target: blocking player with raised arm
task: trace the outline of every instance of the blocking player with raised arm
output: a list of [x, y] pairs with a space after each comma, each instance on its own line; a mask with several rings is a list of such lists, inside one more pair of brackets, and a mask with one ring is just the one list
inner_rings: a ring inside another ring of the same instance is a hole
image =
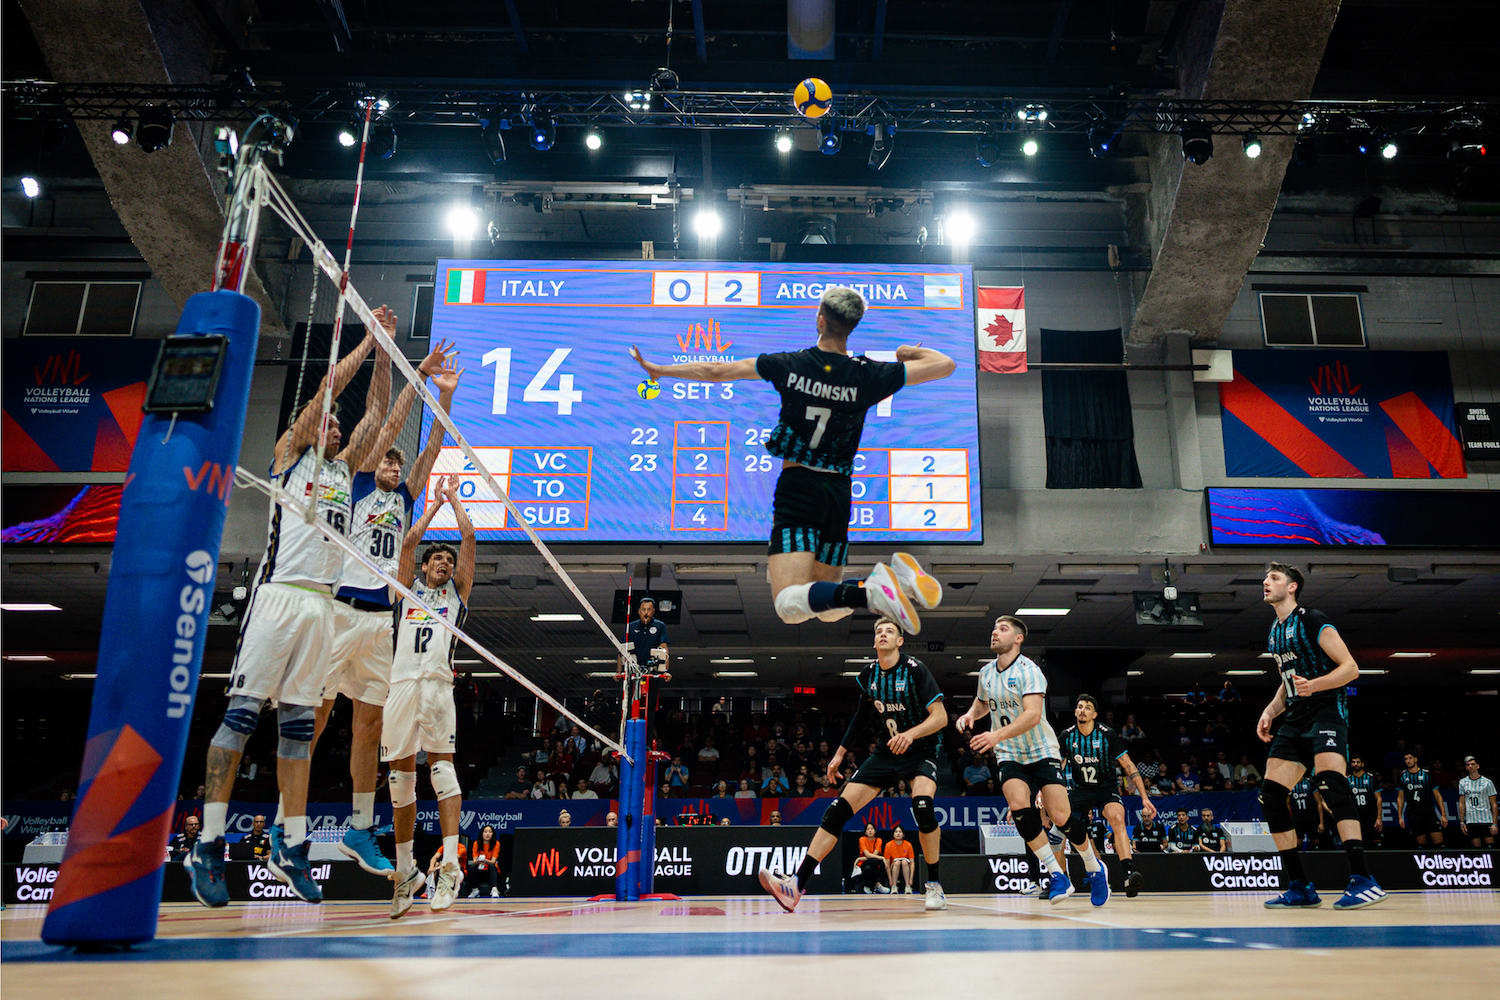
[[[1369, 874], [1358, 813], [1346, 774], [1349, 745], [1349, 718], [1345, 687], [1359, 676], [1358, 666], [1338, 631], [1322, 613], [1299, 605], [1305, 580], [1294, 566], [1272, 562], [1263, 580], [1263, 599], [1276, 613], [1268, 635], [1268, 650], [1277, 665], [1282, 682], [1257, 722], [1257, 736], [1270, 745], [1260, 800], [1289, 884], [1286, 892], [1264, 903], [1269, 907], [1316, 907], [1322, 902], [1302, 866], [1295, 823], [1290, 804], [1291, 789], [1312, 767], [1312, 784], [1334, 818], [1350, 869], [1350, 879], [1334, 909], [1352, 909], [1378, 904], [1387, 894]], [[1272, 724], [1283, 715], [1282, 723], [1273, 738]]]
[[1383, 801], [1381, 784], [1374, 775], [1365, 770], [1362, 758], [1355, 754], [1350, 761], [1349, 781], [1363, 833], [1369, 846], [1378, 846], [1383, 826], [1382, 810]]
[[847, 558], [852, 474], [867, 412], [902, 388], [948, 377], [956, 368], [955, 361], [934, 349], [905, 345], [896, 349], [894, 363], [849, 354], [848, 338], [865, 313], [865, 299], [851, 288], [831, 285], [824, 291], [816, 314], [817, 344], [797, 352], [762, 354], [753, 359], [661, 365], [647, 361], [634, 346], [630, 352], [650, 377], [725, 382], [758, 378], [770, 382], [781, 397], [779, 420], [766, 443], [767, 452], [784, 460], [775, 491], [767, 571], [777, 615], [789, 625], [811, 620], [836, 621], [861, 608], [894, 619], [905, 632], [919, 633], [920, 621], [915, 605], [931, 609], [941, 602], [942, 586], [908, 553], [895, 553], [890, 564], [878, 563], [866, 580], [842, 581]]
[[1123, 741], [1113, 729], [1097, 722], [1098, 702], [1090, 694], [1079, 694], [1074, 709], [1075, 725], [1064, 731], [1060, 739], [1064, 762], [1068, 769], [1070, 806], [1074, 812], [1086, 815], [1096, 808], [1100, 809], [1110, 828], [1117, 856], [1125, 876], [1124, 883], [1127, 897], [1135, 897], [1145, 881], [1134, 865], [1116, 769], [1122, 769], [1125, 781], [1140, 795], [1142, 819], [1148, 820], [1155, 815], [1156, 809]]
[[1448, 825], [1445, 806], [1429, 771], [1419, 766], [1419, 760], [1415, 754], [1408, 752], [1403, 756], [1405, 767], [1397, 776], [1397, 810], [1398, 822], [1414, 839], [1418, 846], [1439, 848], [1443, 845], [1444, 831]]
[[930, 911], [948, 908], [940, 882], [940, 830], [933, 801], [941, 736], [948, 719], [941, 691], [925, 664], [901, 651], [905, 640], [896, 621], [882, 617], [874, 625], [875, 660], [862, 668], [856, 681], [861, 696], [841, 744], [828, 763], [827, 776], [830, 785], [838, 783], [841, 765], [849, 749], [865, 745], [861, 738], [869, 723], [878, 730], [883, 743], [859, 767], [827, 809], [806, 856], [794, 876], [772, 874], [763, 867], [759, 876], [762, 887], [788, 912], [794, 911], [817, 867], [839, 841], [846, 823], [883, 790], [906, 778], [912, 789], [912, 808], [927, 869], [924, 908]]
[[1467, 775], [1459, 781], [1458, 813], [1461, 833], [1468, 838], [1471, 846], [1477, 848], [1490, 848], [1494, 846], [1497, 833], [1496, 816], [1496, 787], [1490, 779], [1481, 775], [1478, 762], [1472, 755], [1464, 759]]
[[[324, 396], [330, 377], [336, 401], [375, 344], [370, 333], [322, 380], [276, 443], [270, 474], [295, 507], [273, 504], [270, 514], [267, 546], [258, 571], [256, 586], [242, 620], [223, 720], [212, 738], [206, 758], [203, 834], [183, 861], [196, 899], [211, 908], [226, 905], [230, 898], [224, 880], [224, 837], [228, 806], [244, 748], [267, 702], [276, 702], [278, 721], [277, 781], [285, 813], [284, 835], [267, 860], [270, 871], [304, 901], [321, 902], [322, 895], [308, 864], [306, 799], [314, 721], [333, 640], [332, 588], [342, 568], [342, 550], [324, 536], [324, 530], [346, 535], [351, 515], [351, 465], [361, 465], [374, 438], [367, 425], [344, 446], [337, 415], [324, 409]], [[384, 305], [375, 313], [382, 323], [395, 321]], [[298, 508], [310, 505], [315, 519], [309, 523]], [[324, 454], [316, 454], [320, 433], [324, 436]]]
[[[390, 916], [393, 920], [405, 914], [427, 879], [412, 857], [416, 810], [416, 754], [425, 751], [443, 839], [443, 863], [437, 870], [429, 907], [436, 913], [452, 906], [462, 877], [458, 844], [462, 794], [453, 760], [456, 742], [453, 659], [457, 638], [439, 625], [427, 610], [403, 599], [395, 603], [396, 626], [389, 692], [384, 711], [381, 758], [390, 765], [389, 782], [397, 856]], [[413, 579], [410, 589], [427, 607], [457, 628], [463, 625], [474, 577], [476, 533], [458, 497], [458, 476], [445, 476], [418, 522], [408, 531], [402, 544], [398, 579]], [[426, 546], [420, 559], [420, 573], [415, 573], [416, 551], [435, 514], [445, 504], [451, 505], [461, 538], [458, 549], [443, 543]]]
[[1061, 753], [1057, 736], [1044, 715], [1047, 680], [1037, 664], [1020, 652], [1027, 631], [1024, 620], [1005, 614], [996, 619], [989, 642], [995, 657], [981, 669], [976, 697], [969, 709], [955, 721], [959, 734], [971, 732], [975, 724], [988, 713], [991, 721], [990, 731], [973, 735], [969, 746], [978, 753], [994, 752], [998, 761], [1001, 786], [1018, 833], [1050, 874], [1045, 896], [1053, 905], [1074, 894], [1074, 886], [1050, 848], [1035, 797], [1040, 793], [1044, 809], [1084, 863], [1091, 901], [1097, 907], [1107, 903], [1110, 893], [1107, 871], [1089, 841], [1086, 813], [1072, 811], [1060, 769]]
[[[349, 763], [352, 791], [352, 816], [338, 849], [372, 874], [392, 876], [393, 866], [380, 852], [373, 830], [382, 709], [388, 692], [392, 652], [392, 598], [386, 581], [360, 561], [344, 554], [343, 568], [335, 592], [335, 633], [330, 665], [315, 722], [314, 749], [340, 692], [353, 703]], [[427, 443], [403, 481], [404, 454], [393, 446], [417, 396], [417, 385], [408, 383], [385, 419], [364, 461], [353, 473], [349, 541], [387, 574], [396, 575], [399, 548], [409, 525], [416, 495], [422, 492], [443, 444], [444, 427], [434, 419]], [[421, 376], [434, 378], [444, 412], [448, 412], [461, 373], [451, 365], [456, 352], [441, 343], [417, 366]], [[374, 379], [384, 384], [378, 410], [384, 411], [391, 378], [389, 361], [379, 358]], [[394, 334], [393, 316], [386, 332]]]

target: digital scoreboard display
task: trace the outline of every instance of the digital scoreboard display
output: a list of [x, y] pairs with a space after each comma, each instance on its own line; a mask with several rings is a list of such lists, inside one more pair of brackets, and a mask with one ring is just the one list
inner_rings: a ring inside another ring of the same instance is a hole
[[[771, 384], [755, 379], [722, 384], [664, 379], [654, 394], [627, 350], [634, 344], [655, 363], [738, 360], [814, 346], [816, 305], [827, 285], [853, 286], [865, 296], [869, 309], [850, 339], [851, 352], [892, 361], [898, 345], [919, 343], [954, 357], [958, 370], [947, 379], [903, 389], [869, 411], [852, 479], [851, 542], [980, 542], [982, 537], [972, 273], [967, 266], [758, 264], [719, 262], [442, 260], [437, 266], [432, 338], [455, 343], [465, 375], [453, 402], [453, 420], [533, 528], [550, 541], [639, 542], [763, 542], [770, 532], [772, 494], [782, 463], [764, 449], [778, 418], [780, 398]], [[445, 445], [433, 474], [460, 474], [459, 492], [481, 540], [522, 538], [513, 515], [485, 487], [458, 448]], [[451, 537], [455, 521], [447, 509], [436, 515], [432, 528]]]

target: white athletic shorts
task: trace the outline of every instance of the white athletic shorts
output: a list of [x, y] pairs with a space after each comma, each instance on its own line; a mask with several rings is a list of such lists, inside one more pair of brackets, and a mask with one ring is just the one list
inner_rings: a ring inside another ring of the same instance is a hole
[[388, 695], [393, 654], [392, 625], [392, 612], [360, 610], [335, 599], [333, 603], [334, 633], [331, 661], [323, 689], [323, 699], [328, 700], [341, 693], [350, 699], [378, 706], [384, 705]]
[[239, 637], [228, 694], [263, 699], [297, 706], [316, 706], [321, 704], [329, 654], [333, 644], [334, 615], [332, 594], [303, 586], [281, 583], [264, 583], [257, 587], [246, 610]]
[[381, 761], [390, 762], [413, 756], [420, 750], [429, 753], [454, 753], [456, 740], [456, 715], [453, 684], [450, 679], [425, 677], [418, 679], [397, 680], [391, 684], [385, 705], [381, 741]]

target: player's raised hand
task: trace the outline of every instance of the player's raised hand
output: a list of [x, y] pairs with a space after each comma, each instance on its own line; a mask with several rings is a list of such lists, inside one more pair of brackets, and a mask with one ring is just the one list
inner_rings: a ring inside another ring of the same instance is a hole
[[452, 364], [445, 360], [442, 366], [433, 376], [433, 381], [442, 396], [451, 396], [456, 390], [459, 381], [465, 369], [457, 369]]
[[1269, 743], [1271, 740], [1271, 730], [1272, 718], [1267, 714], [1263, 712], [1257, 723], [1256, 732], [1259, 739], [1264, 743]]
[[961, 735], [971, 730], [974, 724], [974, 720], [966, 713], [961, 715], [956, 719], [955, 724], [956, 731]]
[[422, 361], [418, 366], [418, 370], [423, 376], [432, 377], [436, 375], [445, 368], [449, 366], [458, 353], [451, 342], [440, 341]]
[[1300, 697], [1306, 697], [1314, 693], [1311, 680], [1300, 676], [1293, 673], [1291, 676], [1296, 694]]
[[396, 329], [397, 315], [384, 304], [373, 311], [374, 317], [389, 336], [394, 336]]
[[655, 378], [661, 367], [646, 360], [636, 345], [632, 344], [629, 348], [629, 352], [631, 356], [650, 377]]
[[890, 738], [887, 744], [888, 748], [893, 754], [898, 755], [904, 754], [906, 750], [910, 748], [912, 741], [911, 737], [905, 732], [900, 732]]

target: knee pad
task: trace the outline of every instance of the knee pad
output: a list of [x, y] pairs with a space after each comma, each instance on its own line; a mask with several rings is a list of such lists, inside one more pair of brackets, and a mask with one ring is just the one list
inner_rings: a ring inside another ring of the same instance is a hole
[[1270, 832], [1274, 834], [1295, 831], [1295, 825], [1289, 802], [1290, 789], [1279, 783], [1268, 779], [1263, 781], [1260, 792], [1260, 801]]
[[1034, 806], [1030, 806], [1013, 812], [1013, 821], [1018, 833], [1024, 842], [1028, 845], [1044, 831], [1040, 810]]
[[279, 741], [278, 746], [278, 757], [289, 759], [309, 759], [311, 754], [311, 743], [314, 737], [316, 708], [312, 706], [287, 705], [283, 703], [278, 708]]
[[392, 806], [396, 809], [412, 806], [417, 802], [416, 775], [414, 771], [400, 771], [392, 769], [389, 773], [389, 789]]
[[1320, 793], [1336, 821], [1358, 820], [1358, 814], [1353, 798], [1351, 789], [1346, 776], [1331, 770], [1325, 770], [1317, 773], [1314, 778], [1314, 786]]
[[808, 605], [809, 584], [797, 584], [783, 588], [774, 598], [774, 607], [779, 618], [786, 624], [799, 624], [809, 620], [815, 616]]
[[936, 831], [939, 827], [932, 797], [925, 796], [915, 796], [912, 800], [912, 811], [919, 831], [924, 834]]
[[444, 799], [461, 795], [461, 790], [455, 767], [451, 761], [442, 760], [434, 763], [430, 766], [430, 779], [433, 786], [436, 799], [440, 801]]
[[1069, 842], [1076, 846], [1081, 845], [1087, 845], [1091, 843], [1088, 836], [1088, 821], [1082, 813], [1076, 811], [1071, 813], [1067, 822], [1059, 826]]
[[821, 828], [837, 837], [841, 835], [845, 825], [854, 816], [854, 810], [846, 799], [839, 797], [827, 808], [820, 824]]
[[853, 614], [854, 609], [850, 608], [834, 608], [814, 613], [814, 616], [821, 621], [826, 622], [836, 622]]
[[221, 724], [211, 741], [212, 745], [238, 753], [242, 753], [249, 738], [255, 732], [263, 705], [263, 700], [241, 696], [232, 696]]

